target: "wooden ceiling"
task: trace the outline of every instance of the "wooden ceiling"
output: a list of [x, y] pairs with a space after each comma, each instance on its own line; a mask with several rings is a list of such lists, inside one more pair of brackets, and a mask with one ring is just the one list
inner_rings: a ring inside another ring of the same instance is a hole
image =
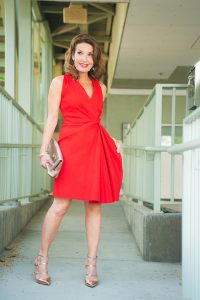
[[77, 3], [67, 1], [63, 2], [55, 1], [48, 1], [38, 0], [38, 2], [42, 16], [42, 19], [48, 21], [51, 33], [54, 49], [54, 59], [57, 61], [64, 61], [64, 52], [68, 49], [71, 39], [76, 35], [80, 33], [86, 33], [90, 35], [95, 38], [100, 45], [102, 49], [104, 60], [107, 61], [109, 54], [109, 48], [111, 41], [111, 35], [113, 19], [115, 15], [115, 4], [113, 3], [107, 4], [103, 3], [81, 2], [83, 8], [87, 9], [87, 14], [88, 16], [86, 24], [63, 24], [63, 8], [77, 5]]

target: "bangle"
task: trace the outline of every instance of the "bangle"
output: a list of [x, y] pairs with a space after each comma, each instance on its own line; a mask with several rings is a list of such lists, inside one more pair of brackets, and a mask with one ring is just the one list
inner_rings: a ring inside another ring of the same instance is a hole
[[44, 156], [48, 154], [48, 152], [42, 152], [37, 156], [41, 157]]

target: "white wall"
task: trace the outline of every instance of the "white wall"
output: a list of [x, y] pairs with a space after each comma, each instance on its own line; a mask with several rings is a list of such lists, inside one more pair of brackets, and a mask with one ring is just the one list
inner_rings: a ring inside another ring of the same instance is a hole
[[118, 139], [122, 139], [122, 123], [124, 122], [128, 122], [132, 123], [142, 108], [147, 97], [147, 96], [122, 95], [109, 95], [107, 101], [107, 129], [111, 135]]

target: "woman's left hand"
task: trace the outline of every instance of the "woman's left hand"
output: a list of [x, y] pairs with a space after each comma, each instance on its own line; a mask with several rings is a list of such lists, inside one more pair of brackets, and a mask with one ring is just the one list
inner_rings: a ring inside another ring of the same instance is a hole
[[120, 142], [116, 139], [113, 137], [112, 138], [114, 141], [117, 148], [117, 153], [121, 153], [122, 154]]

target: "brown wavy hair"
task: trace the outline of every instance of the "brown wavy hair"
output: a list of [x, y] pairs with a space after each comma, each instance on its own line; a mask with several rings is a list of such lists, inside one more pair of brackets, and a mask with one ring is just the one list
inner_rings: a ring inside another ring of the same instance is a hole
[[67, 50], [65, 54], [64, 71], [72, 76], [73, 78], [78, 79], [78, 72], [74, 65], [72, 58], [75, 52], [77, 44], [84, 43], [90, 44], [93, 48], [93, 60], [94, 64], [90, 71], [89, 70], [88, 74], [90, 78], [99, 79], [103, 74], [105, 69], [104, 68], [104, 63], [102, 57], [102, 52], [100, 47], [94, 38], [86, 34], [80, 34], [76, 36], [71, 40], [71, 41], [69, 49]]

